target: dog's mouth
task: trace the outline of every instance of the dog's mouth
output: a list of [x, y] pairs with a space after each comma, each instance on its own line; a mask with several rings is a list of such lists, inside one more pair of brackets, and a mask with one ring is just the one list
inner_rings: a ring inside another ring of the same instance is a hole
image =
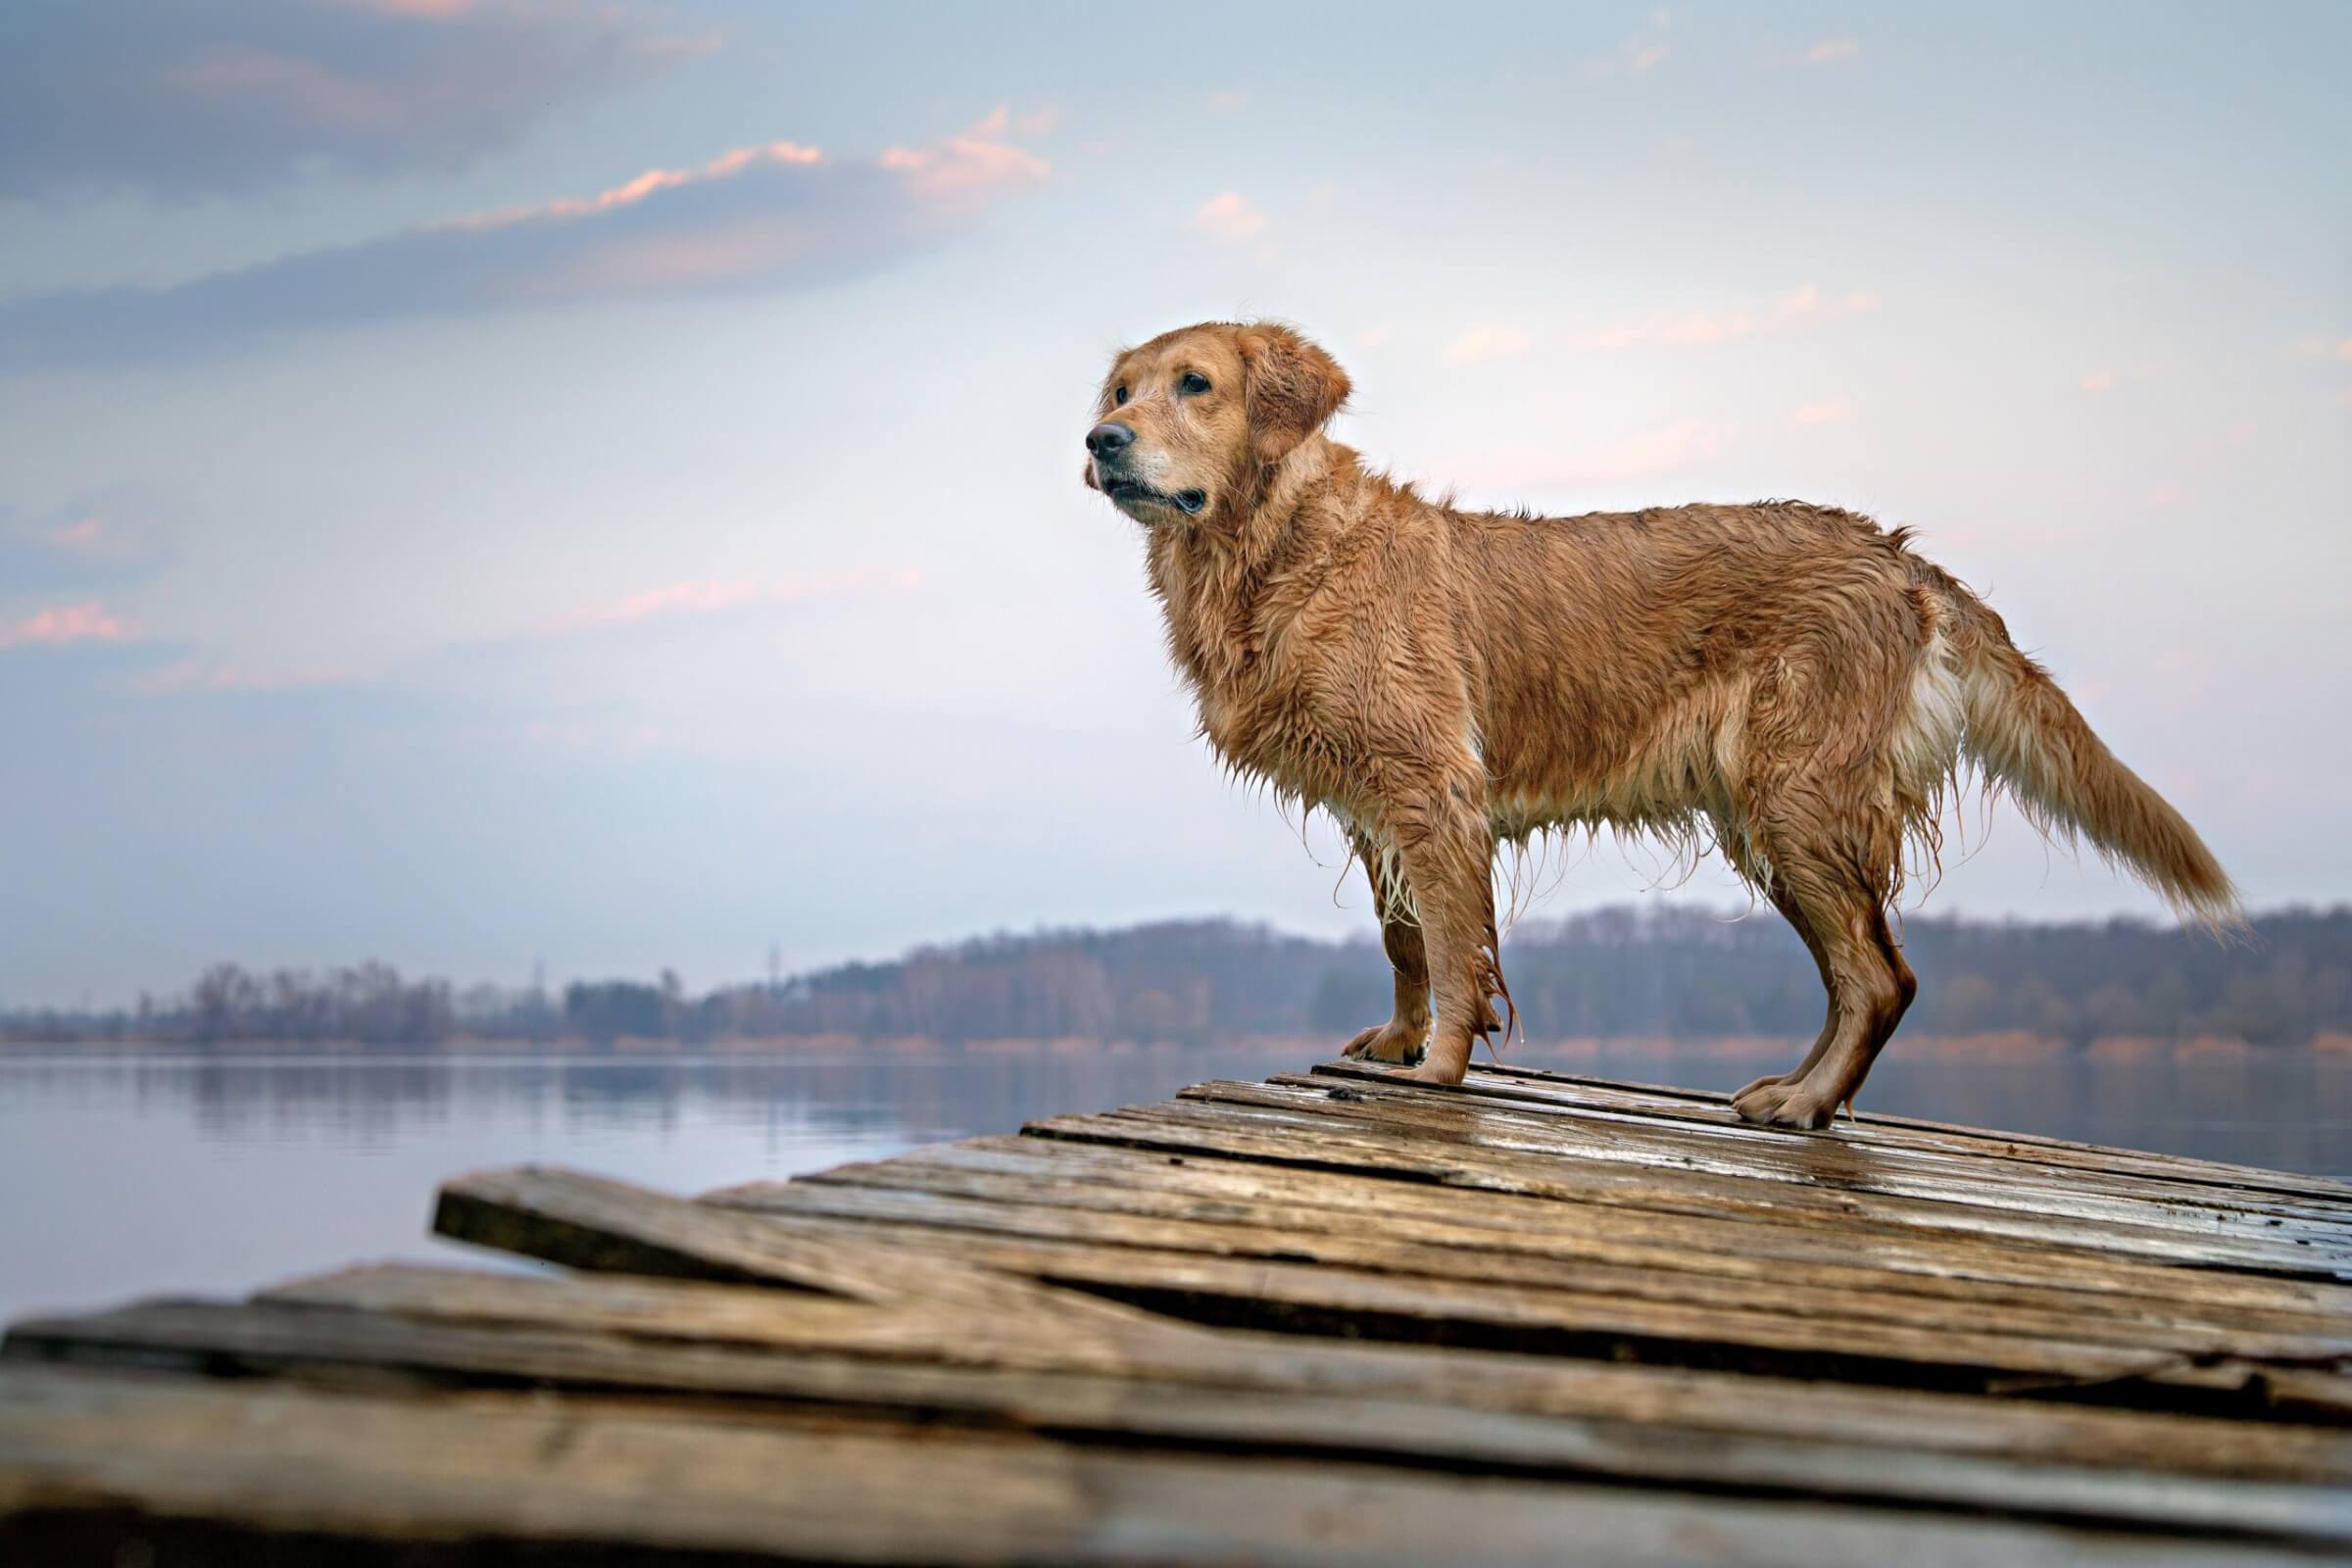
[[1206, 493], [1200, 489], [1185, 489], [1170, 494], [1130, 479], [1105, 479], [1102, 486], [1104, 494], [1116, 504], [1123, 506], [1140, 505], [1174, 509], [1189, 516], [1198, 515], [1205, 507]]

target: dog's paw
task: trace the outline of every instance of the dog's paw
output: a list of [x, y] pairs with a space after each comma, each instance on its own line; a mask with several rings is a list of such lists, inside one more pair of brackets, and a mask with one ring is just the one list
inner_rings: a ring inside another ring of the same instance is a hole
[[1345, 1057], [1399, 1066], [1418, 1060], [1424, 1055], [1425, 1031], [1402, 1029], [1393, 1020], [1389, 1023], [1360, 1031], [1341, 1053]]
[[1407, 1070], [1398, 1071], [1391, 1076], [1417, 1083], [1450, 1087], [1459, 1084], [1465, 1075], [1460, 1068], [1448, 1069], [1445, 1063], [1430, 1059], [1425, 1054], [1418, 1064]]
[[1753, 1083], [1732, 1097], [1732, 1106], [1740, 1119], [1761, 1124], [1816, 1131], [1829, 1126], [1838, 1102], [1816, 1093], [1801, 1079], [1766, 1078]]

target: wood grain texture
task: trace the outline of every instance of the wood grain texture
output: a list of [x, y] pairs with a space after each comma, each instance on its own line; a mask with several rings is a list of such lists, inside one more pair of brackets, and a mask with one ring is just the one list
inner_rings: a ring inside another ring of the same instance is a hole
[[166, 1300], [14, 1325], [0, 1350], [0, 1560], [185, 1563], [627, 1561], [941, 1563], [2278, 1562], [2352, 1556], [2352, 1189], [2312, 1178], [1907, 1121], [1798, 1135], [1738, 1123], [1714, 1097], [1504, 1067], [1433, 1091], [1348, 1063], [1263, 1082], [1200, 1084], [1174, 1100], [688, 1200], [563, 1169], [486, 1171], [448, 1182], [435, 1216], [441, 1234], [561, 1265], [540, 1276], [390, 1264], [294, 1281], [245, 1302]]
[[1931, 1560], [2044, 1564], [2101, 1561], [2212, 1565], [2309, 1560], [2303, 1552], [2231, 1535], [2200, 1540], [1883, 1509], [1407, 1473], [1342, 1462], [1127, 1453], [995, 1434], [904, 1433], [707, 1418], [585, 1399], [560, 1405], [496, 1394], [428, 1401], [77, 1372], [0, 1370], [0, 1546], [16, 1560], [60, 1561], [50, 1544], [92, 1540], [91, 1524], [166, 1562], [180, 1540], [244, 1542], [233, 1561], [254, 1561], [273, 1536], [335, 1544], [344, 1561], [356, 1543], [398, 1543], [413, 1561], [518, 1562], [551, 1549], [611, 1548], [804, 1563], [936, 1564], [1536, 1564], [1570, 1560], [1692, 1564], [1793, 1562], [1859, 1568]]

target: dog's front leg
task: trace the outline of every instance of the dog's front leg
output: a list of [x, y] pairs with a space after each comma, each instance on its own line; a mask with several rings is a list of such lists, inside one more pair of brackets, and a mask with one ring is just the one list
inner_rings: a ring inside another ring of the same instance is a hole
[[1430, 980], [1424, 939], [1402, 872], [1399, 857], [1358, 834], [1352, 843], [1372, 888], [1376, 910], [1381, 922], [1384, 949], [1393, 968], [1394, 1009], [1389, 1022], [1361, 1030], [1343, 1050], [1344, 1056], [1390, 1064], [1409, 1064], [1421, 1056], [1430, 1027]]
[[1416, 904], [1437, 1012], [1425, 1058], [1408, 1076], [1427, 1082], [1457, 1084], [1466, 1072], [1474, 1037], [1493, 1027], [1496, 1016], [1489, 999], [1501, 992], [1492, 874], [1494, 843], [1484, 796], [1485, 778], [1469, 770], [1444, 771], [1432, 768], [1416, 779], [1389, 813], [1389, 827]]

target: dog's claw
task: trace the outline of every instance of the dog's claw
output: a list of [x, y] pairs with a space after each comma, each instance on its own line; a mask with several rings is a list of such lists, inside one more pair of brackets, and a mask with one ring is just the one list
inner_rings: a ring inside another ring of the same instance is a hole
[[1409, 1065], [1425, 1056], [1426, 1047], [1424, 1040], [1399, 1047], [1396, 1042], [1405, 1034], [1391, 1023], [1361, 1030], [1342, 1051], [1343, 1057], [1390, 1065]]

